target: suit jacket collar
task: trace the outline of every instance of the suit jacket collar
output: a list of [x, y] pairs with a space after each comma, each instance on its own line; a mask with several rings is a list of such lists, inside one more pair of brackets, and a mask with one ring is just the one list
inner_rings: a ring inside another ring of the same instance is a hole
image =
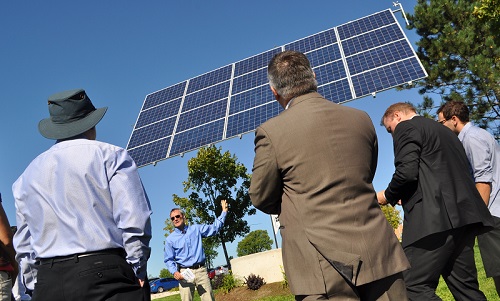
[[317, 92], [310, 92], [296, 97], [292, 99], [289, 103], [288, 109], [306, 100], [313, 98], [323, 98], [323, 96]]

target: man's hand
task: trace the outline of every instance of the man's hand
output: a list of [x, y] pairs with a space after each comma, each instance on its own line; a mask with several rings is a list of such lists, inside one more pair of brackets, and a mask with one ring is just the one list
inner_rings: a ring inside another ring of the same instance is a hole
[[384, 190], [377, 192], [377, 196], [378, 204], [381, 205], [387, 205], [388, 203], [387, 199], [386, 198], [384, 192], [385, 194], [385, 190]]
[[221, 203], [223, 213], [224, 212], [228, 212], [228, 205], [226, 200], [222, 200]]
[[173, 274], [173, 275], [176, 280], [180, 280], [184, 279], [181, 273], [177, 271]]

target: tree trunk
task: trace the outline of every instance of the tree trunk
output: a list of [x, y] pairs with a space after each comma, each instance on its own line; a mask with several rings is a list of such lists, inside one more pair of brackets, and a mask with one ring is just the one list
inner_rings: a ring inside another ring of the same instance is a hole
[[228, 255], [226, 246], [224, 240], [221, 239], [221, 243], [223, 248], [224, 253], [227, 265], [229, 270], [231, 270], [231, 267], [229, 257]]

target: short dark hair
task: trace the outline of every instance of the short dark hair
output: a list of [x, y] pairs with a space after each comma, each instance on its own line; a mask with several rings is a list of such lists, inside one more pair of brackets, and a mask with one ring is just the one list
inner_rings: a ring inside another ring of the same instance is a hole
[[310, 92], [317, 91], [317, 83], [314, 72], [307, 57], [303, 53], [295, 51], [285, 51], [275, 55], [270, 61], [268, 65], [268, 77], [269, 83], [277, 92], [281, 96], [285, 98], [293, 98]]
[[465, 123], [470, 121], [469, 120], [469, 110], [467, 106], [464, 102], [451, 100], [441, 105], [441, 107], [437, 110], [437, 114], [442, 113], [444, 118], [447, 120], [451, 119], [455, 115], [460, 121]]
[[411, 103], [405, 102], [399, 102], [394, 104], [393, 104], [387, 108], [383, 116], [382, 115], [381, 123], [380, 125], [384, 126], [384, 120], [390, 116], [391, 116], [397, 111], [403, 112], [407, 114], [411, 112], [415, 112], [416, 114], [416, 110], [415, 108]]

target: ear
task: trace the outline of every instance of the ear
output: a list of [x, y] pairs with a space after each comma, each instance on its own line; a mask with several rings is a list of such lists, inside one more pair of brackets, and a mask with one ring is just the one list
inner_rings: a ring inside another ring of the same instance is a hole
[[277, 98], [278, 100], [278, 94], [275, 88], [271, 86], [270, 87], [270, 88], [276, 100]]
[[398, 111], [395, 111], [393, 114], [393, 118], [397, 120], [398, 122], [400, 121], [402, 116], [402, 112]]

